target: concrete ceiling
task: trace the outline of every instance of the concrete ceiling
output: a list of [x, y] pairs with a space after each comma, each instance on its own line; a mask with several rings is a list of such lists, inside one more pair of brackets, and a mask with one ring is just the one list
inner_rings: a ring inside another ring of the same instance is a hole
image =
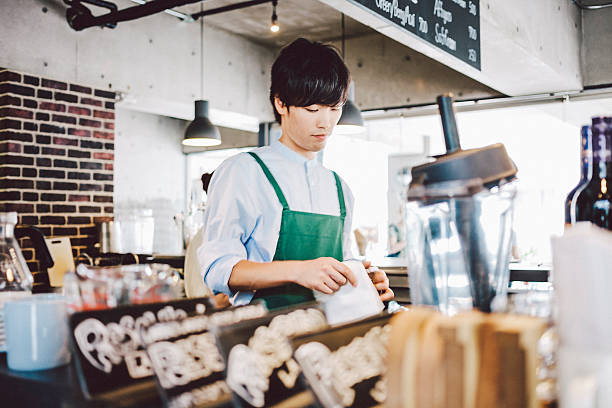
[[[271, 23], [272, 3], [267, 3], [205, 17], [204, 23], [232, 33], [243, 36], [256, 43], [273, 48], [279, 48], [289, 43], [299, 36], [318, 41], [333, 41], [341, 38], [341, 13], [317, 0], [279, 0], [277, 8], [278, 22], [281, 30], [276, 33], [272, 33], [269, 28]], [[174, 10], [189, 14], [200, 12], [200, 4], [204, 10], [212, 9], [238, 3], [238, 0], [206, 0], [198, 4], [193, 4], [176, 8]], [[346, 16], [345, 21], [345, 37], [350, 38], [374, 33], [374, 30]]]

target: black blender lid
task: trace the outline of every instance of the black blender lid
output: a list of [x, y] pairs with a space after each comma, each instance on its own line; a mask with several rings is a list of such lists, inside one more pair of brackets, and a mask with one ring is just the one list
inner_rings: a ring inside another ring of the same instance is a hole
[[437, 100], [441, 117], [447, 153], [436, 157], [435, 161], [421, 165], [412, 168], [412, 180], [410, 188], [432, 184], [460, 180], [470, 180], [470, 184], [476, 179], [480, 179], [483, 185], [488, 188], [500, 185], [515, 178], [517, 171], [516, 166], [509, 156], [503, 144], [499, 143], [479, 148], [462, 150], [460, 146], [451, 95], [438, 96]]

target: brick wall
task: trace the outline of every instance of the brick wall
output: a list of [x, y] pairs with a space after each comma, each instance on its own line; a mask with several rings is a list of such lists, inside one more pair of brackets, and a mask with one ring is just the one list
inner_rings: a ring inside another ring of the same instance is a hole
[[[91, 88], [81, 84], [74, 84], [38, 77], [0, 68], [0, 211], [18, 211], [19, 223], [39, 227], [47, 237], [70, 236], [74, 257], [82, 251], [91, 251], [96, 238], [95, 222], [111, 219], [113, 215], [114, 108], [115, 93]], [[38, 270], [30, 244], [27, 239], [22, 245], [24, 255], [32, 271]]]

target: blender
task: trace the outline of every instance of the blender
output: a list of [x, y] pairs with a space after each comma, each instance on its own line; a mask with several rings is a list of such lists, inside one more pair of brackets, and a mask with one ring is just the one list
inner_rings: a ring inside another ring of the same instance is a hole
[[475, 149], [461, 149], [451, 97], [447, 95], [437, 97], [447, 153], [436, 157], [434, 161], [412, 168], [412, 180], [408, 189], [405, 216], [407, 251], [409, 266], [410, 297], [413, 304], [434, 306], [443, 312], [450, 315], [473, 307], [488, 313], [499, 304], [500, 308], [505, 304], [509, 279], [509, 263], [512, 240], [512, 220], [516, 189], [514, 184], [517, 168], [508, 155], [504, 146], [499, 143]]

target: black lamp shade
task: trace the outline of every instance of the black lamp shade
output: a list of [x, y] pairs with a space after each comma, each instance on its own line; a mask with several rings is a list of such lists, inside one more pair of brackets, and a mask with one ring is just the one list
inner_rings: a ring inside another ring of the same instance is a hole
[[354, 103], [354, 84], [352, 81], [349, 87], [349, 96], [343, 107], [342, 114], [336, 126], [335, 132], [339, 134], [354, 134], [363, 132], [365, 129], [365, 125], [360, 110]]
[[213, 146], [221, 144], [221, 139], [219, 131], [211, 122], [208, 118], [209, 109], [207, 100], [195, 100], [195, 116], [193, 121], [189, 125], [186, 130], [182, 144], [188, 146], [196, 146], [198, 147]]

